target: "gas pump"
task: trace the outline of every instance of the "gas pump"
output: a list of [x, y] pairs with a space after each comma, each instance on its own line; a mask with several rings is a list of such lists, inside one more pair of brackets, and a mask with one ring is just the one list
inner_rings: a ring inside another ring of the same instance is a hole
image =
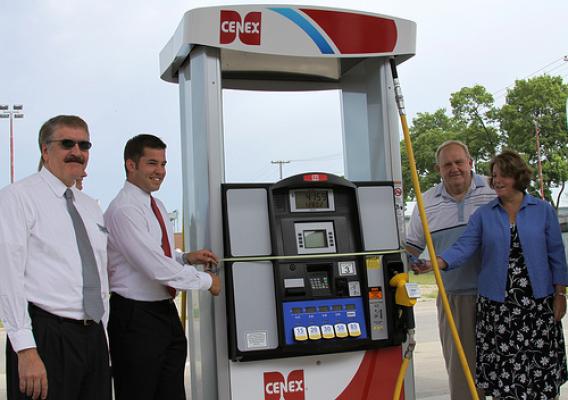
[[295, 356], [334, 353], [400, 345], [405, 337], [409, 316], [395, 303], [395, 288], [387, 283], [396, 275], [404, 271], [400, 253], [393, 182], [367, 182], [358, 184], [328, 173], [304, 173], [273, 184], [259, 185], [223, 184], [223, 193], [226, 260], [226, 285], [228, 304], [229, 357], [235, 362]]
[[[209, 248], [226, 259], [219, 273], [227, 289], [217, 298], [195, 292], [190, 294], [189, 350], [192, 399], [270, 400], [391, 399], [406, 348], [404, 338], [407, 310], [396, 305], [396, 295], [389, 284], [396, 272], [404, 273], [404, 262], [400, 256], [404, 233], [398, 118], [389, 59], [394, 56], [398, 64], [415, 55], [416, 23], [384, 15], [321, 7], [259, 4], [211, 7], [189, 10], [160, 54], [161, 79], [179, 84], [185, 248]], [[275, 183], [259, 184], [227, 184], [224, 175], [223, 124], [223, 89], [265, 91], [337, 90], [341, 103], [345, 179], [322, 173], [305, 174]], [[404, 378], [404, 400], [415, 399], [412, 364]], [[319, 177], [305, 182], [304, 175]]]

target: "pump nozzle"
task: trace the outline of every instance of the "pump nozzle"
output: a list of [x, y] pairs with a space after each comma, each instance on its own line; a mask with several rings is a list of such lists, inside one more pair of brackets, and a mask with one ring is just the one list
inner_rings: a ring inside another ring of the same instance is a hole
[[408, 273], [399, 273], [390, 278], [389, 285], [396, 288], [395, 297], [396, 304], [407, 307], [411, 307], [416, 304], [417, 300], [420, 296], [420, 292], [419, 288], [417, 284], [408, 282], [409, 278]]

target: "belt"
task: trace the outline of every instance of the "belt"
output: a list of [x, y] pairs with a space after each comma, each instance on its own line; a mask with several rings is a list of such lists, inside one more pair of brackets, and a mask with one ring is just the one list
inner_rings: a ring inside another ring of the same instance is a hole
[[173, 304], [175, 307], [175, 303], [174, 299], [170, 298], [162, 300], [152, 301], [136, 300], [127, 298], [118, 294], [114, 292], [111, 292], [110, 300], [111, 304], [116, 302], [134, 306], [138, 307], [142, 307], [148, 309], [162, 309], [165, 307], [171, 307]]
[[94, 321], [95, 320], [83, 319], [79, 320], [65, 317], [58, 316], [49, 312], [44, 310], [32, 303], [29, 303], [29, 310], [31, 314], [39, 315], [45, 317], [55, 320], [61, 323], [65, 322], [66, 323], [70, 323], [81, 326], [88, 327], [94, 325], [98, 325], [98, 322]]

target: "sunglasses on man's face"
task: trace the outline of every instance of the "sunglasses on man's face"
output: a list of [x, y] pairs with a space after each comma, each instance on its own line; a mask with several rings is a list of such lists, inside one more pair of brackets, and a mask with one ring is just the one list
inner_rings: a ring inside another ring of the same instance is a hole
[[77, 141], [70, 139], [60, 139], [58, 140], [49, 140], [47, 143], [57, 142], [60, 143], [61, 147], [67, 150], [73, 149], [72, 148], [76, 145], [78, 145], [80, 150], [85, 151], [89, 150], [92, 147], [92, 143], [88, 141]]

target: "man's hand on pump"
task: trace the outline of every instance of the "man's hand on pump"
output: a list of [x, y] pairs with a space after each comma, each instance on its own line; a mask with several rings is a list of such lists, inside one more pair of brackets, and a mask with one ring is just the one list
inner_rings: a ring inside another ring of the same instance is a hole
[[199, 264], [204, 265], [204, 271], [210, 275], [212, 279], [212, 282], [209, 290], [212, 295], [215, 296], [219, 295], [221, 288], [220, 278], [216, 273], [217, 266], [219, 261], [218, 257], [210, 250], [206, 249], [202, 249], [197, 251], [185, 253], [185, 260], [188, 264], [195, 265]]
[[210, 288], [209, 289], [210, 293], [214, 296], [218, 296], [221, 290], [221, 285], [219, 276], [213, 273], [214, 272], [207, 271], [207, 272], [212, 278], [212, 283]]
[[202, 249], [197, 251], [185, 253], [185, 259], [188, 264], [194, 265], [201, 264], [205, 265], [206, 269], [208, 269], [208, 267], [217, 266], [218, 262], [218, 257], [210, 250], [206, 249]]

